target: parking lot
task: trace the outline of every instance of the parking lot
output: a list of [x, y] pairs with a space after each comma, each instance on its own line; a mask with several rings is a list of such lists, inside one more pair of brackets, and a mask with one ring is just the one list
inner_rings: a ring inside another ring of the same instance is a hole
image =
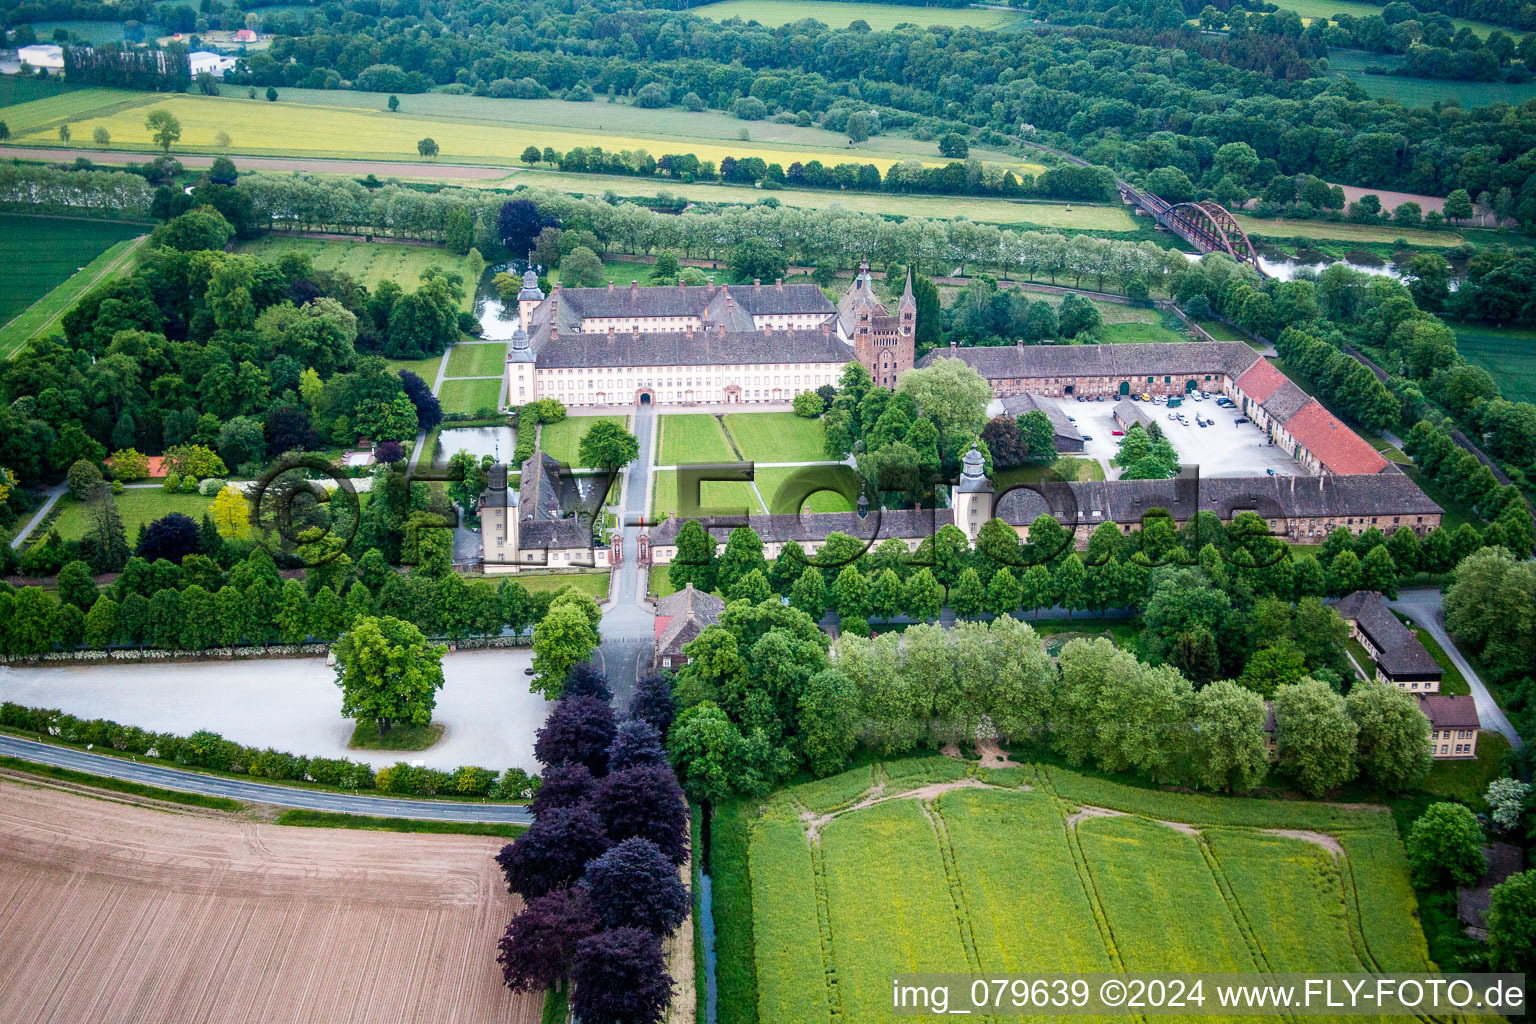
[[[1219, 407], [1214, 398], [1201, 401], [1188, 398], [1176, 410], [1147, 401], [1134, 402], [1150, 420], [1158, 424], [1177, 452], [1181, 462], [1197, 464], [1203, 476], [1224, 477], [1263, 475], [1272, 468], [1276, 475], [1305, 475], [1305, 470], [1278, 447], [1270, 445], [1264, 432], [1252, 423], [1237, 424], [1238, 410]], [[1093, 440], [1085, 440], [1084, 454], [1102, 463], [1107, 479], [1117, 479], [1120, 471], [1110, 464], [1118, 452], [1120, 438], [1112, 433], [1119, 428], [1111, 416], [1115, 402], [1108, 398], [1101, 402], [1078, 402], [1073, 398], [1037, 398], [1042, 405], [1054, 402], [1070, 417], [1074, 418], [1080, 433]], [[1202, 427], [1197, 425], [1197, 416], [1213, 425]], [[1168, 416], [1182, 414], [1187, 423]]]

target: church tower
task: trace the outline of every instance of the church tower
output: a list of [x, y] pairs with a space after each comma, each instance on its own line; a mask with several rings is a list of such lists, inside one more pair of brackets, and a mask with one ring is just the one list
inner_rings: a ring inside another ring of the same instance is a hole
[[839, 336], [852, 346], [854, 356], [870, 373], [876, 384], [893, 390], [901, 373], [913, 367], [915, 358], [916, 303], [912, 292], [910, 270], [905, 291], [895, 315], [874, 293], [868, 260], [862, 260], [853, 284], [840, 302], [838, 309]]

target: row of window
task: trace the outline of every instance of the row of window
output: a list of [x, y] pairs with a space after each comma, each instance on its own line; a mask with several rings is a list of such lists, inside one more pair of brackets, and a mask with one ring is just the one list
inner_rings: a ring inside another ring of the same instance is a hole
[[[1473, 744], [1454, 744], [1454, 753], [1460, 755], [1470, 755], [1473, 751]], [[1447, 744], [1441, 744], [1439, 748], [1439, 754], [1444, 755], [1450, 753]]]

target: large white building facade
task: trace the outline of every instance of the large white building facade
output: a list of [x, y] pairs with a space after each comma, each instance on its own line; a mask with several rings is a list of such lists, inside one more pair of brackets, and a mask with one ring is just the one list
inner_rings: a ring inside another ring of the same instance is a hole
[[546, 297], [531, 270], [518, 297], [519, 322], [507, 349], [507, 393], [510, 406], [551, 396], [568, 406], [665, 404], [693, 405], [781, 403], [824, 385], [835, 385], [846, 364], [860, 360], [886, 387], [893, 387], [898, 373], [912, 366], [917, 312], [909, 283], [894, 315], [874, 298], [867, 266], [862, 267], [839, 311], [814, 284], [754, 283], [749, 286], [642, 286], [566, 289], [558, 285]]

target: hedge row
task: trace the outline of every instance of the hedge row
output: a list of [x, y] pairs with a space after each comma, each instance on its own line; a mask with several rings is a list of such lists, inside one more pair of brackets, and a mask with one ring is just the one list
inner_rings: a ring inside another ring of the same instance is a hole
[[462, 766], [450, 771], [416, 767], [401, 761], [375, 772], [369, 765], [342, 758], [307, 757], [277, 750], [244, 746], [205, 729], [184, 737], [171, 733], [158, 733], [104, 719], [84, 719], [52, 709], [36, 709], [5, 701], [0, 707], [0, 726], [16, 730], [44, 734], [71, 745], [100, 747], [165, 761], [181, 766], [247, 776], [270, 781], [306, 782], [341, 789], [368, 789], [396, 795], [478, 797], [519, 801], [531, 797], [539, 778], [514, 767], [500, 774], [478, 766]]

